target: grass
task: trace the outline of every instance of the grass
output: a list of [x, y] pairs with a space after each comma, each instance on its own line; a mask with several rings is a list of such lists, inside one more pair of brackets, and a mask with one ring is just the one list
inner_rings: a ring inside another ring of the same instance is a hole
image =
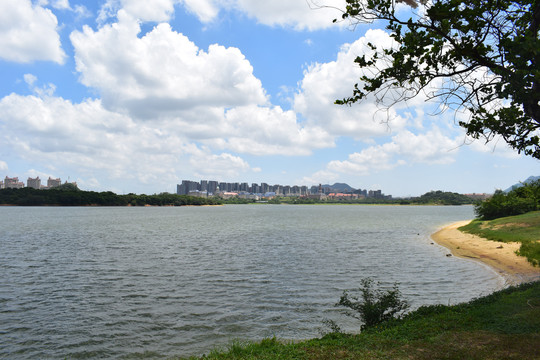
[[540, 282], [535, 282], [505, 289], [490, 295], [462, 304], [451, 306], [438, 305], [423, 307], [409, 314], [401, 320], [395, 320], [357, 334], [331, 333], [319, 339], [313, 339], [301, 342], [283, 342], [273, 338], [264, 340], [258, 343], [231, 343], [228, 348], [214, 351], [202, 357], [189, 359], [425, 359], [540, 359]]
[[520, 242], [521, 246], [517, 255], [525, 256], [529, 262], [536, 266], [540, 265], [540, 211], [536, 211], [520, 215], [507, 217], [486, 221], [476, 219], [469, 224], [459, 228], [459, 230], [476, 235], [491, 240], [503, 242]]

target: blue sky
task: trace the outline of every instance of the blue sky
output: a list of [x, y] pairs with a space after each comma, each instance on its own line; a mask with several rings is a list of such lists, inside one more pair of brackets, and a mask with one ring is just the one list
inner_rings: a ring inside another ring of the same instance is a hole
[[[393, 107], [388, 116], [379, 111], [372, 98], [351, 107], [334, 105], [334, 100], [348, 96], [361, 73], [352, 60], [367, 51], [366, 41], [391, 44], [380, 24], [361, 25], [352, 30], [348, 24], [331, 22], [341, 14], [331, 7], [344, 8], [344, 0], [280, 0], [263, 2], [254, 0], [33, 0], [0, 0], [0, 177], [55, 177], [76, 182], [85, 190], [145, 193], [174, 192], [181, 180], [209, 180], [308, 186], [324, 183], [345, 182], [356, 188], [380, 190], [395, 196], [419, 195], [434, 189], [464, 193], [492, 192], [497, 188], [505, 188], [532, 175], [540, 175], [540, 162], [509, 150], [502, 140], [489, 143], [468, 139], [455, 120], [467, 115], [448, 112], [435, 115], [434, 106], [421, 98]], [[329, 5], [318, 10], [315, 5]]]

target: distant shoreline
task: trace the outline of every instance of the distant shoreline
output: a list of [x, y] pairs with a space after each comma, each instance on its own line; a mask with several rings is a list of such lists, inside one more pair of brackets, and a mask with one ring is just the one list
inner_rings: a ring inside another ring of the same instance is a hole
[[507, 285], [515, 285], [533, 281], [540, 280], [540, 267], [535, 267], [527, 261], [525, 257], [519, 256], [515, 253], [520, 247], [520, 243], [505, 243], [489, 240], [467, 233], [461, 232], [458, 228], [469, 223], [470, 220], [453, 223], [445, 227], [430, 236], [436, 243], [449, 249], [453, 255], [463, 258], [470, 259], [481, 262], [490, 266], [501, 276], [505, 279]]

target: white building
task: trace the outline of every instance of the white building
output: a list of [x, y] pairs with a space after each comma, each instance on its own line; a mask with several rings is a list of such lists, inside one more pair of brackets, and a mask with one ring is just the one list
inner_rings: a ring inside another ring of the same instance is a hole
[[40, 189], [41, 187], [41, 180], [38, 175], [36, 178], [34, 178], [28, 177], [27, 182], [27, 187], [36, 189]]
[[19, 181], [18, 177], [9, 178], [7, 175], [4, 181], [4, 188], [13, 188], [17, 189], [20, 188], [24, 188], [24, 183]]
[[62, 185], [61, 184], [61, 180], [60, 178], [54, 179], [53, 180], [50, 176], [47, 182], [47, 187], [50, 188], [51, 188]]

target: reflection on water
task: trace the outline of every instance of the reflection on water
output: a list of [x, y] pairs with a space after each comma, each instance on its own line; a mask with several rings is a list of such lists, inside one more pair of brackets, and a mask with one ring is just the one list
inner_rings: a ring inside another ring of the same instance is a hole
[[318, 336], [324, 318], [332, 319], [354, 332], [358, 326], [342, 316], [334, 306], [343, 290], [358, 287], [360, 278], [371, 276], [385, 284], [399, 283], [403, 294], [415, 307], [425, 304], [461, 302], [488, 293], [502, 285], [494, 271], [480, 264], [445, 255], [447, 250], [431, 243], [430, 234], [443, 225], [473, 217], [472, 206], [453, 207], [236, 205], [217, 207], [145, 208], [34, 208], [2, 207], [0, 213], [0, 357], [14, 358], [73, 357], [117, 357], [145, 353], [154, 357], [161, 356], [201, 354], [233, 339], [258, 339], [271, 336], [286, 339], [300, 339]]

